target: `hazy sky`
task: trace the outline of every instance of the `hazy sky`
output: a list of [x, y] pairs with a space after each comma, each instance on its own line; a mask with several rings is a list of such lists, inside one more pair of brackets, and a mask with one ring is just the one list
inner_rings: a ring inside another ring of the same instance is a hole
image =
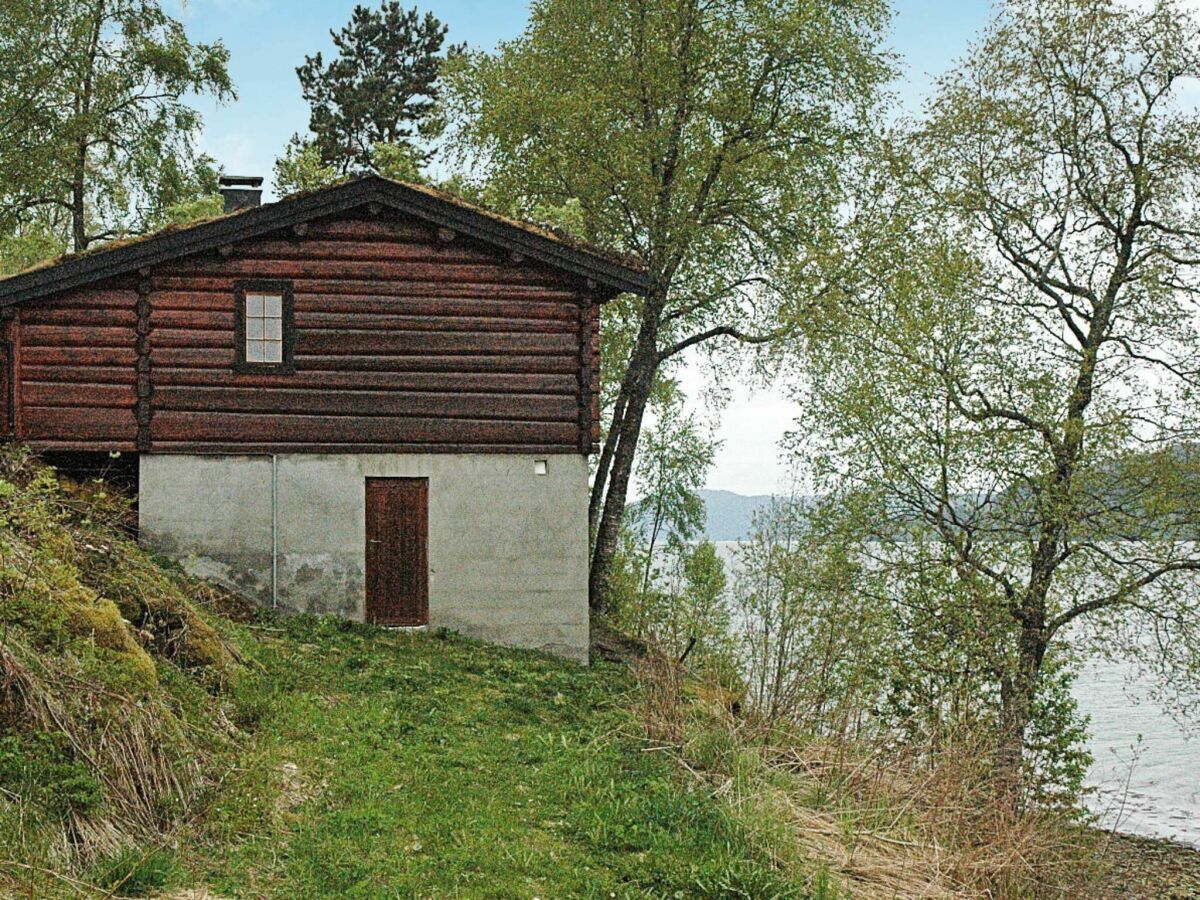
[[[266, 176], [269, 184], [273, 162], [293, 133], [306, 129], [308, 110], [300, 95], [295, 69], [309, 53], [330, 48], [329, 30], [346, 24], [355, 0], [192, 0], [178, 10], [194, 40], [223, 40], [231, 52], [230, 69], [239, 94], [238, 100], [221, 108], [201, 103], [206, 123], [201, 146], [229, 173]], [[779, 391], [740, 389], [725, 411], [719, 433], [723, 445], [709, 479], [709, 486], [748, 494], [772, 492], [787, 475], [776, 446], [797, 412]], [[895, 5], [891, 44], [904, 60], [904, 78], [895, 87], [904, 105], [916, 109], [933, 76], [945, 70], [964, 51], [972, 37], [988, 20], [992, 8], [987, 0], [899, 0]], [[449, 26], [449, 39], [487, 49], [520, 33], [526, 21], [528, 3], [502, 0], [423, 0], [419, 8], [432, 11]], [[699, 388], [699, 379], [688, 377], [689, 387]]]

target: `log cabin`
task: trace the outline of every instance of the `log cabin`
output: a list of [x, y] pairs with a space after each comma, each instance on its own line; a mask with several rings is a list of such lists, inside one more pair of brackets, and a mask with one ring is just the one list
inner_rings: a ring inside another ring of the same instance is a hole
[[225, 215], [66, 257], [0, 280], [0, 436], [23, 443], [59, 466], [93, 471], [117, 458], [138, 490], [139, 539], [190, 570], [281, 610], [334, 614], [386, 625], [447, 627], [492, 642], [541, 649], [586, 662], [588, 649], [588, 458], [598, 444], [599, 305], [620, 292], [646, 293], [648, 278], [636, 262], [602, 253], [535, 226], [504, 218], [428, 188], [370, 176], [261, 205], [261, 179], [224, 178]]

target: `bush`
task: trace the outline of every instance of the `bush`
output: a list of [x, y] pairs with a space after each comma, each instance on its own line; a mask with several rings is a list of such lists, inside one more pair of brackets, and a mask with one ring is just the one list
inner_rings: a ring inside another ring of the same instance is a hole
[[870, 739], [866, 733], [827, 732], [823, 735], [781, 721], [735, 716], [712, 688], [696, 684], [674, 661], [661, 655], [647, 657], [638, 666], [641, 710], [648, 737], [660, 751], [672, 749], [685, 776], [695, 781], [697, 794], [721, 798], [730, 816], [793, 878], [806, 879], [810, 896], [879, 898], [984, 896], [1000, 898], [1075, 896], [1094, 859], [1074, 820], [1051, 809], [1020, 814], [999, 802], [988, 751], [994, 739], [989, 731], [943, 734], [940, 746]]

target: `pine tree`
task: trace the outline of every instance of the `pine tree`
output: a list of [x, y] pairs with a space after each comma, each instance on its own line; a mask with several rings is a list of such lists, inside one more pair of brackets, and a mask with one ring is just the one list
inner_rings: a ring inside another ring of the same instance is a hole
[[461, 49], [452, 45], [443, 51], [447, 27], [430, 12], [421, 17], [416, 8], [405, 11], [397, 0], [385, 0], [377, 11], [360, 5], [353, 10], [350, 22], [338, 33], [330, 31], [338, 55], [327, 63], [319, 52], [296, 69], [305, 99], [312, 106], [309, 126], [320, 162], [342, 174], [375, 169], [377, 145], [397, 145], [416, 149], [417, 139], [430, 136], [443, 60]]

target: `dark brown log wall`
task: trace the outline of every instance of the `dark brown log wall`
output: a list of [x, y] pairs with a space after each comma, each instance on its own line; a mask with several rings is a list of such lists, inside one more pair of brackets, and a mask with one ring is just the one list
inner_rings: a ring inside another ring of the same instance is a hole
[[[235, 452], [376, 450], [558, 452], [589, 450], [598, 437], [598, 305], [577, 278], [416, 223], [363, 212], [363, 217], [314, 222], [295, 230], [162, 265], [131, 278], [24, 304], [19, 313], [19, 432], [25, 440], [46, 448]], [[242, 279], [290, 280], [295, 302], [295, 373], [235, 374], [235, 284]]]
[[14, 394], [18, 437], [37, 447], [64, 449], [101, 449], [130, 451], [136, 449], [135, 386], [137, 292], [134, 284], [127, 279], [110, 281], [95, 287], [75, 290], [46, 301], [32, 301], [19, 307], [13, 329], [17, 336], [14, 365], [17, 376]]
[[14, 389], [13, 344], [15, 309], [0, 310], [0, 441], [11, 438], [15, 422], [13, 404]]

